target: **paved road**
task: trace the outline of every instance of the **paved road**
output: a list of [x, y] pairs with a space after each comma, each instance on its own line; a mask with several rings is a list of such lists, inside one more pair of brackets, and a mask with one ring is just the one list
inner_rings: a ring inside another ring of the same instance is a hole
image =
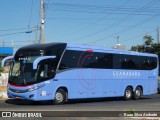
[[[0, 101], [0, 111], [25, 111], [23, 110], [28, 111], [160, 111], [160, 94], [154, 94], [156, 95], [146, 96], [143, 99], [139, 100], [124, 101], [123, 99], [119, 98], [112, 98], [97, 100], [79, 100], [78, 102], [76, 101], [71, 101], [68, 103], [64, 105], [53, 105], [49, 102], [44, 102], [36, 104], [34, 104], [30, 102], [22, 100], [12, 100]], [[89, 117], [91, 118], [82, 118], [85, 120], [93, 120], [98, 118], [93, 118]], [[75, 118], [65, 118], [66, 120], [71, 119], [77, 119]], [[63, 118], [57, 118], [61, 120]], [[114, 118], [107, 118], [108, 119], [112, 119], [111, 120]], [[101, 118], [102, 120], [106, 118], [102, 118]], [[125, 117], [124, 119], [126, 119]]]
[[27, 101], [19, 100], [14, 100], [0, 101], [0, 111], [6, 110], [30, 110], [37, 111], [41, 110], [56, 111], [94, 111], [120, 111], [129, 110], [133, 109], [139, 111], [160, 111], [160, 94], [154, 94], [156, 95], [146, 96], [142, 99], [138, 100], [124, 101], [123, 99], [119, 98], [113, 98], [97, 100], [79, 100], [78, 102], [76, 101], [70, 101], [69, 103], [62, 105], [53, 105], [49, 102], [44, 102], [36, 104]]

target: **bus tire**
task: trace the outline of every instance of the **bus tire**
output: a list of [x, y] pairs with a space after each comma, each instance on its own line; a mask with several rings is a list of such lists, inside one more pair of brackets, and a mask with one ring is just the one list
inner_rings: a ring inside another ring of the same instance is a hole
[[141, 87], [136, 87], [134, 94], [134, 99], [137, 100], [141, 98], [143, 93]]
[[131, 100], [133, 95], [133, 92], [131, 87], [126, 87], [124, 94], [124, 100]]
[[54, 104], [64, 104], [66, 101], [66, 92], [62, 89], [58, 89], [55, 94], [54, 100]]

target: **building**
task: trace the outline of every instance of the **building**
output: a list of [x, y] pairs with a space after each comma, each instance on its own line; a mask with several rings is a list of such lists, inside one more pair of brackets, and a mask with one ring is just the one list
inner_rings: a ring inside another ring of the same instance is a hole
[[13, 47], [0, 47], [0, 58], [3, 58], [7, 56], [12, 56], [13, 54]]
[[113, 46], [113, 49], [125, 50], [126, 48], [124, 45], [120, 44], [115, 44], [117, 45]]

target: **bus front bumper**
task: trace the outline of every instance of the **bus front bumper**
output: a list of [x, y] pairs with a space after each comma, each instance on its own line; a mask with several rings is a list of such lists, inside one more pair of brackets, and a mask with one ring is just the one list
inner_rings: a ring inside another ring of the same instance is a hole
[[37, 101], [36, 92], [37, 91], [23, 93], [19, 93], [13, 92], [9, 90], [7, 92], [8, 98], [20, 99], [24, 99], [33, 101]]

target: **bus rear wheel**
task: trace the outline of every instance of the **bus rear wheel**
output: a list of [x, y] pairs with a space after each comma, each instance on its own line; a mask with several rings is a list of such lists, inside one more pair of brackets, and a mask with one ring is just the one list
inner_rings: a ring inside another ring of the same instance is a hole
[[135, 90], [134, 95], [134, 99], [137, 100], [141, 98], [143, 93], [141, 87], [137, 87]]
[[131, 100], [133, 95], [132, 94], [133, 92], [131, 87], [127, 87], [125, 90], [124, 95], [124, 100]]
[[66, 101], [66, 92], [62, 89], [58, 89], [55, 94], [54, 100], [54, 104], [64, 104]]

